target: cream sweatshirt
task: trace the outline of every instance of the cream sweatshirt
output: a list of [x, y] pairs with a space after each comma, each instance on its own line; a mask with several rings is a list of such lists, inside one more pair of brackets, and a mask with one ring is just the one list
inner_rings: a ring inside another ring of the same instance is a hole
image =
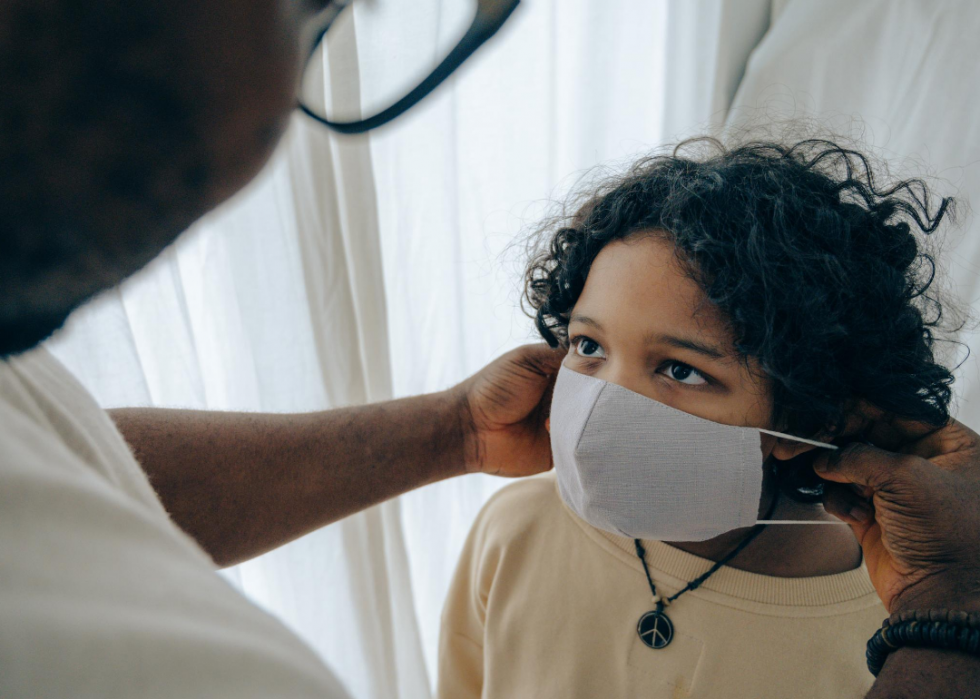
[[[864, 645], [887, 615], [863, 567], [841, 574], [808, 578], [776, 578], [723, 567], [696, 590], [687, 592], [666, 609], [675, 629], [672, 642], [656, 650], [641, 641], [636, 627], [641, 616], [655, 606], [632, 540], [596, 530], [568, 510], [560, 500], [553, 474], [512, 484], [493, 497], [480, 514], [467, 540], [443, 611], [438, 695], [442, 699], [513, 699], [642, 697], [649, 699], [693, 697], [717, 699], [858, 698], [865, 695], [873, 680], [865, 665]], [[711, 562], [656, 541], [645, 541], [649, 569], [661, 595], [671, 595], [710, 567]]]

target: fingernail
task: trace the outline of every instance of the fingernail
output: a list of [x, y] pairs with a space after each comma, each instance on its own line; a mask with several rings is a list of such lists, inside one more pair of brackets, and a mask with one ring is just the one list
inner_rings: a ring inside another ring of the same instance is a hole
[[872, 513], [871, 509], [867, 506], [863, 505], [855, 505], [848, 512], [849, 517], [859, 522], [864, 523], [870, 520]]
[[828, 470], [828, 464], [825, 458], [821, 458], [813, 461], [813, 466], [814, 470], [818, 473], [826, 473]]

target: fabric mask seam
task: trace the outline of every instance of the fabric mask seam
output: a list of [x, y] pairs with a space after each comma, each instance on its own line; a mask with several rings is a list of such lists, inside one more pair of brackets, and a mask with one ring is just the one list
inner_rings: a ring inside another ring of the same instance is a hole
[[[747, 475], [744, 469], [740, 469], [739, 477], [740, 481], [739, 486], [740, 490], [739, 495], [739, 503], [744, 503], [747, 484]], [[754, 506], [753, 520], [752, 524], [754, 525], [759, 516], [759, 506], [757, 502]], [[761, 482], [764, 482], [764, 475], [765, 461], [763, 460], [761, 467], [764, 471], [760, 475], [760, 493], [761, 491]], [[741, 454], [744, 456], [746, 440], [743, 438], [740, 445], [741, 449]], [[760, 438], [759, 451], [761, 457], [761, 440]], [[740, 436], [744, 437], [746, 436], [743, 432]]]
[[610, 385], [607, 381], [603, 383], [606, 384], [602, 386], [597, 394], [583, 423], [582, 429], [573, 447], [573, 455], [577, 455], [580, 443], [583, 440], [590, 421], [598, 403], [606, 389]]

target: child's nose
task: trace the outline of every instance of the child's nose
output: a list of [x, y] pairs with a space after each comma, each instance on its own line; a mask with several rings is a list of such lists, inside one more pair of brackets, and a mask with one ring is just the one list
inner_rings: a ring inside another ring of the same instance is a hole
[[622, 365], [613, 365], [607, 362], [601, 369], [605, 370], [597, 374], [597, 377], [652, 399], [659, 400], [655, 385], [650, 381], [649, 372], [645, 365], [633, 367]]

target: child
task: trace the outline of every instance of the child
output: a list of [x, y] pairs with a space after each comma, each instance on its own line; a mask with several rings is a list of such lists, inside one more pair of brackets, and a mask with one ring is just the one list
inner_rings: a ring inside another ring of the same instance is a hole
[[[760, 142], [729, 149], [703, 138], [642, 162], [587, 197], [574, 216], [544, 226], [544, 244], [528, 270], [526, 295], [545, 341], [568, 350], [555, 392], [550, 426], [557, 473], [512, 484], [488, 502], [470, 533], [446, 603], [441, 640], [439, 696], [445, 699], [672, 697], [744, 698], [862, 698], [873, 681], [864, 661], [864, 645], [886, 615], [862, 565], [860, 548], [849, 529], [822, 511], [809, 460], [827, 444], [861, 437], [863, 405], [938, 425], [947, 422], [952, 376], [933, 356], [933, 330], [939, 324], [939, 304], [931, 293], [933, 265], [912, 231], [935, 231], [951, 203], [944, 199], [934, 213], [925, 185], [916, 179], [881, 189], [863, 155], [826, 141], [805, 141], [790, 147]], [[757, 519], [808, 523], [753, 526]]]

